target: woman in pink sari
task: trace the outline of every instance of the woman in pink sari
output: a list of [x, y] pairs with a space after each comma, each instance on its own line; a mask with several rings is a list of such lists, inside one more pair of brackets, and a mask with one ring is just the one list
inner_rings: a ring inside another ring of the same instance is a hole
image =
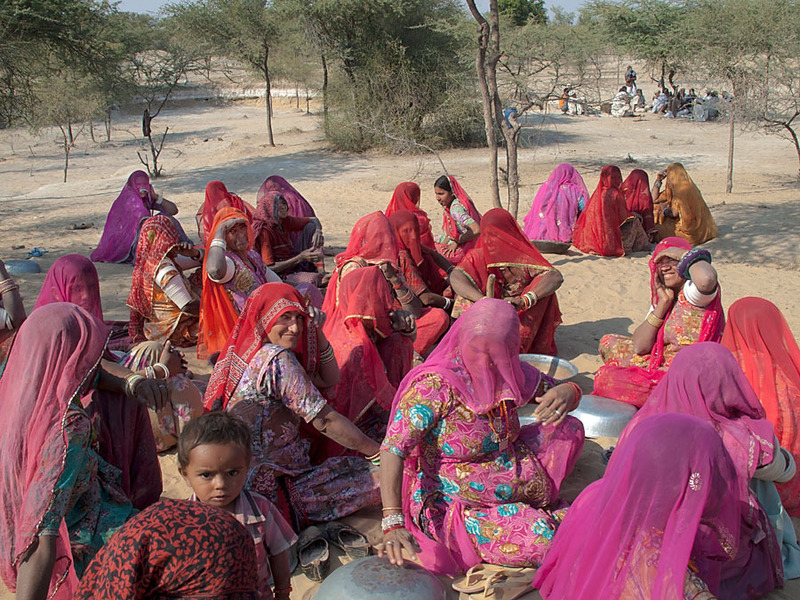
[[589, 194], [581, 175], [570, 163], [561, 163], [553, 172], [545, 183], [539, 188], [529, 212], [524, 219], [524, 232], [529, 240], [547, 240], [563, 242], [570, 242], [574, 225], [580, 212], [584, 207], [589, 198]]
[[603, 478], [585, 488], [570, 508], [559, 529], [550, 551], [532, 582], [546, 600], [712, 600], [719, 589], [720, 565], [734, 557], [738, 548], [740, 523], [738, 506], [727, 500], [737, 493], [735, 467], [715, 430], [700, 419], [688, 415], [668, 414], [648, 417], [631, 433], [625, 446], [614, 451]]
[[[719, 435], [736, 469], [736, 478], [729, 481], [730, 491], [720, 498], [738, 508], [741, 523], [739, 537], [731, 542], [731, 546], [738, 549], [721, 568], [719, 590], [720, 599], [745, 600], [758, 598], [783, 585], [784, 576], [781, 549], [774, 528], [751, 486], [751, 480], [779, 478], [785, 473], [787, 465], [777, 443], [772, 424], [766, 420], [764, 410], [733, 355], [722, 345], [715, 343], [700, 343], [692, 345], [678, 353], [669, 371], [620, 436], [616, 452], [627, 447], [641, 423], [650, 416], [665, 413], [678, 413], [696, 416], [711, 425]], [[664, 453], [665, 458], [673, 459], [671, 453]]]
[[[394, 564], [402, 564], [403, 549], [413, 557], [418, 551], [425, 567], [439, 574], [453, 574], [482, 562], [513, 566], [538, 566], [544, 559], [566, 506], [558, 497], [561, 483], [573, 468], [584, 442], [583, 428], [579, 420], [566, 415], [580, 402], [580, 390], [573, 384], [559, 384], [518, 359], [519, 320], [513, 307], [500, 299], [479, 300], [460, 318], [425, 362], [411, 371], [401, 385], [392, 406], [391, 419], [381, 450], [381, 492], [383, 503], [384, 550]], [[537, 403], [535, 424], [520, 426], [517, 409], [530, 402]]]
[[604, 335], [600, 341], [599, 350], [605, 364], [597, 372], [594, 383], [594, 393], [641, 407], [653, 389], [665, 374], [676, 354], [690, 344], [705, 341], [720, 341], [724, 325], [724, 314], [716, 272], [711, 265], [711, 254], [705, 249], [693, 249], [684, 239], [674, 237], [663, 240], [657, 245], [649, 261], [651, 280], [651, 307], [645, 319], [631, 337], [613, 334]]
[[469, 250], [473, 248], [480, 233], [481, 215], [466, 192], [454, 177], [443, 176], [438, 177], [434, 185], [434, 190], [437, 202], [443, 207], [443, 232], [436, 241], [435, 249], [455, 265], [459, 264]]
[[[278, 192], [285, 198], [289, 206], [289, 216], [313, 218], [316, 217], [315, 211], [308, 201], [284, 178], [278, 175], [274, 175], [267, 178], [260, 187], [257, 193], [257, 201], [268, 192]], [[295, 232], [289, 233], [293, 243], [297, 240], [300, 234]]]
[[134, 262], [139, 230], [144, 220], [156, 213], [165, 214], [172, 219], [180, 235], [181, 242], [191, 242], [174, 216], [179, 212], [175, 204], [155, 193], [150, 183], [149, 176], [143, 171], [136, 171], [131, 174], [122, 190], [110, 209], [99, 245], [92, 253], [90, 259], [95, 262], [130, 263]]

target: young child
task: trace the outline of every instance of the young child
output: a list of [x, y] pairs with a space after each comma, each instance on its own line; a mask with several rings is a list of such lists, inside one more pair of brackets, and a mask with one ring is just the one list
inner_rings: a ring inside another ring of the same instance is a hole
[[[297, 541], [297, 536], [272, 503], [261, 495], [243, 490], [251, 458], [251, 434], [247, 425], [238, 418], [223, 412], [211, 412], [188, 422], [178, 440], [178, 460], [181, 473], [194, 492], [192, 499], [220, 508], [231, 513], [253, 536], [259, 573], [260, 599], [265, 600], [285, 600], [290, 597], [291, 587], [288, 548]], [[274, 596], [269, 584], [271, 575], [274, 579]]]

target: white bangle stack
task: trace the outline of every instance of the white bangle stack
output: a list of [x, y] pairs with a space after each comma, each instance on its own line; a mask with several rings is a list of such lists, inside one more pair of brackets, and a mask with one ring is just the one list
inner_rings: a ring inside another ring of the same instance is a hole
[[225, 252], [227, 251], [227, 247], [226, 240], [218, 238], [214, 238], [211, 242], [209, 246], [209, 248], [219, 247], [220, 248]]

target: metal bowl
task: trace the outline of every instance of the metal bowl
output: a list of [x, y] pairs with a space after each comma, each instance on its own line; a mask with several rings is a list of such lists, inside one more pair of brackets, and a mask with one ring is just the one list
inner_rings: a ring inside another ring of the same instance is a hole
[[565, 359], [541, 354], [519, 354], [520, 360], [533, 366], [543, 373], [558, 380], [563, 381], [569, 380], [578, 374], [579, 371], [576, 365]]
[[569, 249], [572, 243], [568, 242], [564, 242], [549, 240], [530, 240], [538, 250], [543, 253], [556, 254], [565, 254]]
[[370, 556], [339, 567], [323, 581], [314, 596], [316, 600], [446, 600], [446, 591], [440, 580], [425, 569], [407, 561], [403, 567], [393, 565], [386, 559]]
[[[593, 395], [583, 395], [579, 407], [569, 414], [579, 419], [584, 425], [585, 434], [586, 438], [607, 437], [617, 438], [637, 411], [635, 407], [609, 398]], [[520, 407], [518, 412], [520, 425], [534, 424], [533, 413], [536, 407], [535, 403]]]
[[8, 260], [4, 261], [5, 266], [8, 273], [14, 275], [22, 274], [39, 273], [41, 272], [41, 268], [38, 262], [31, 260], [18, 260]]

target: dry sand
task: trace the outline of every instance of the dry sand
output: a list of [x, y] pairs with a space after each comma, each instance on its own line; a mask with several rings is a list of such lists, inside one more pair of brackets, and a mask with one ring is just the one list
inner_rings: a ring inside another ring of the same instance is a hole
[[[644, 168], [651, 176], [672, 161], [682, 162], [702, 191], [719, 227], [721, 238], [708, 243], [721, 279], [724, 307], [749, 294], [767, 297], [781, 309], [794, 332], [800, 332], [800, 229], [800, 187], [795, 177], [799, 167], [792, 147], [783, 140], [754, 131], [737, 136], [734, 194], [724, 194], [727, 156], [727, 125], [673, 120], [649, 115], [621, 120], [607, 116], [532, 116], [523, 136], [526, 146], [520, 153], [521, 200], [520, 219], [526, 214], [537, 189], [559, 162], [571, 162], [579, 169], [591, 191], [604, 164], [619, 164], [624, 176], [633, 168]], [[249, 101], [222, 105], [209, 102], [167, 109], [153, 122], [156, 131], [169, 124], [170, 132], [162, 157], [164, 176], [154, 181], [154, 188], [180, 206], [179, 218], [188, 233], [196, 238], [194, 214], [203, 201], [205, 184], [217, 178], [251, 203], [262, 180], [273, 174], [283, 175], [311, 202], [324, 225], [328, 246], [342, 249], [355, 220], [368, 212], [385, 208], [397, 182], [413, 180], [423, 188], [422, 204], [438, 230], [442, 214], [430, 190], [442, 168], [434, 156], [353, 155], [330, 152], [324, 140], [318, 116], [303, 114], [286, 101], [276, 107], [274, 123], [277, 147], [266, 144], [263, 107]], [[111, 142], [93, 143], [84, 132], [73, 151], [68, 183], [62, 183], [63, 156], [55, 130], [35, 139], [23, 130], [0, 130], [0, 172], [3, 184], [0, 194], [0, 259], [22, 259], [33, 246], [50, 251], [39, 260], [43, 273], [17, 277], [28, 309], [32, 308], [47, 269], [56, 258], [68, 253], [90, 254], [98, 242], [108, 209], [130, 173], [141, 167], [137, 157], [140, 116], [117, 115]], [[631, 333], [647, 311], [649, 284], [646, 253], [612, 259], [583, 255], [573, 250], [567, 255], [549, 257], [566, 278], [558, 293], [564, 321], [556, 335], [560, 355], [579, 366], [578, 384], [590, 392], [593, 371], [601, 364], [596, 346], [603, 333]], [[441, 156], [450, 174], [457, 177], [482, 212], [490, 208], [486, 149], [444, 151]], [[98, 264], [106, 318], [128, 319], [126, 301], [130, 284], [131, 266]], [[614, 443], [611, 439], [588, 440], [575, 472], [565, 484], [564, 495], [570, 500], [591, 481], [602, 476], [601, 448]], [[166, 497], [186, 497], [188, 489], [178, 474], [173, 453], [161, 456]], [[348, 520], [379, 542], [378, 512], [353, 516]], [[293, 598], [312, 598], [315, 587], [301, 575], [293, 576]], [[799, 579], [768, 598], [800, 598]], [[201, 376], [208, 376], [209, 368], [195, 360], [191, 367]], [[94, 223], [94, 228], [72, 231], [71, 223]], [[0, 589], [0, 600], [14, 596]]]

